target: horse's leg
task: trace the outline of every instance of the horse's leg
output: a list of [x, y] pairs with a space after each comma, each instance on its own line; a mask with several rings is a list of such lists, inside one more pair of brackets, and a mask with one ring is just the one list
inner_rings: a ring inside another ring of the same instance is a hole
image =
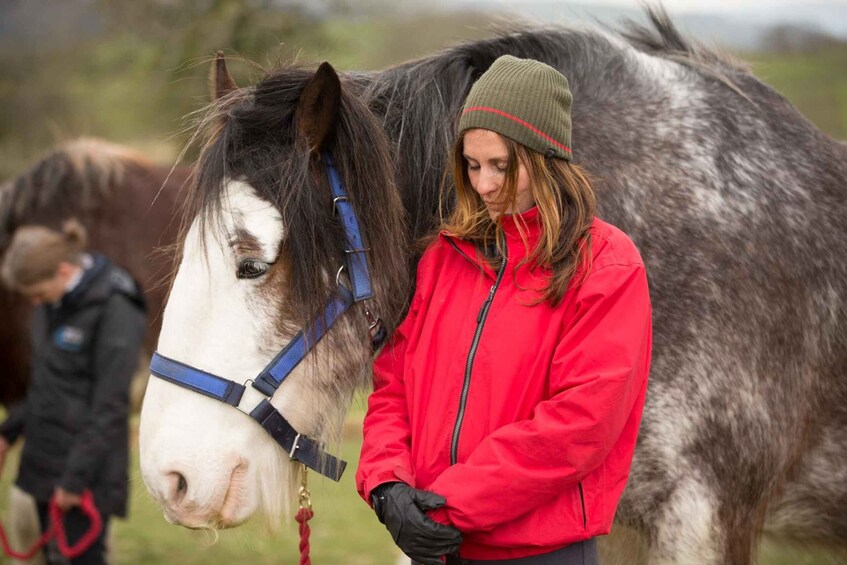
[[662, 505], [656, 520], [652, 525], [649, 543], [648, 563], [652, 565], [714, 565], [727, 563], [723, 558], [722, 547], [727, 534], [718, 519], [719, 511], [717, 497], [711, 488], [692, 473], [677, 482]]
[[[603, 553], [609, 564], [648, 563], [652, 565], [748, 565], [752, 562], [766, 497], [751, 497], [740, 493], [749, 483], [734, 481], [722, 474], [723, 479], [717, 479], [713, 469], [701, 457], [683, 455], [685, 449], [675, 449], [687, 443], [671, 441], [659, 448], [657, 440], [672, 438], [653, 418], [645, 427], [648, 433], [643, 436], [636, 452], [628, 485], [620, 504], [609, 545], [620, 548]], [[620, 541], [614, 540], [619, 524], [639, 534], [626, 536]], [[685, 428], [682, 419], [675, 419], [676, 423]]]
[[[622, 559], [609, 560], [612, 564], [645, 563], [652, 565], [674, 564], [725, 565], [726, 530], [722, 524], [720, 501], [725, 498], [716, 490], [722, 486], [708, 470], [708, 464], [702, 460], [710, 449], [704, 448], [692, 453], [691, 448], [703, 435], [703, 427], [700, 421], [700, 411], [685, 402], [691, 395], [657, 379], [648, 394], [628, 484], [618, 507], [612, 537], [619, 524], [635, 530], [645, 542], [634, 545], [640, 555], [647, 555], [634, 562], [626, 546], [634, 544], [625, 540], [620, 544]], [[658, 359], [655, 370], [659, 374], [663, 373], [662, 361]], [[640, 549], [645, 544], [646, 551]]]
[[[682, 471], [672, 484], [665, 484], [666, 490], [659, 492], [653, 488], [659, 484], [639, 485], [638, 492], [625, 495], [618, 517], [621, 524], [616, 523], [611, 535], [603, 550], [603, 565], [748, 565], [753, 562], [753, 540], [756, 536], [756, 530], [752, 523], [743, 523], [721, 507], [720, 500], [726, 500], [724, 493], [718, 493], [694, 472], [687, 473]], [[619, 535], [620, 526], [624, 526], [623, 535]], [[637, 509], [641, 510], [638, 516], [632, 513]]]

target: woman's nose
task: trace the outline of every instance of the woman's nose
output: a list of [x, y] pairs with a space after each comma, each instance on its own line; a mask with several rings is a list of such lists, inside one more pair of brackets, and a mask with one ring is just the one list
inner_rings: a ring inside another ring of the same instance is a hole
[[500, 187], [500, 179], [498, 175], [484, 172], [480, 172], [478, 187], [478, 191], [481, 196], [489, 195], [497, 191]]

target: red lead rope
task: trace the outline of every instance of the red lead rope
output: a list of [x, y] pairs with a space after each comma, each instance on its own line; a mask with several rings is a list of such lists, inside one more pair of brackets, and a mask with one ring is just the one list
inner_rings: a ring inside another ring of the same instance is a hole
[[9, 557], [22, 560], [28, 560], [35, 556], [52, 538], [56, 537], [59, 550], [67, 559], [73, 559], [83, 554], [94, 542], [103, 530], [102, 518], [94, 504], [93, 497], [90, 491], [85, 491], [82, 495], [80, 509], [89, 518], [90, 528], [77, 542], [74, 546], [69, 546], [62, 518], [62, 512], [55, 503], [54, 499], [50, 499], [49, 508], [50, 525], [30, 549], [24, 552], [17, 552], [11, 548], [5, 531], [0, 523], [0, 542], [2, 542], [4, 552]]
[[297, 513], [295, 519], [299, 524], [300, 542], [299, 546], [300, 552], [300, 565], [311, 565], [309, 553], [310, 553], [310, 544], [309, 540], [310, 534], [310, 528], [307, 522], [314, 516], [313, 510], [306, 508], [300, 508]]
[[310, 554], [310, 529], [308, 522], [314, 515], [312, 508], [310, 493], [308, 486], [308, 469], [305, 464], [300, 465], [301, 481], [301, 485], [299, 489], [299, 509], [295, 517], [299, 525], [300, 541], [299, 547], [300, 553], [299, 565], [311, 565]]
[[2, 542], [4, 552], [9, 557], [20, 560], [28, 560], [35, 556], [49, 541], [54, 535], [54, 529], [52, 526], [42, 534], [33, 546], [28, 550], [24, 552], [18, 552], [12, 549], [7, 538], [7, 535], [1, 523], [0, 526], [0, 542]]

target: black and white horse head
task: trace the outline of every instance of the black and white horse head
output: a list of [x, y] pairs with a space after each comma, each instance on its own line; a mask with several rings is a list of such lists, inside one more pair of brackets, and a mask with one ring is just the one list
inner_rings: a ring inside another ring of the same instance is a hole
[[[325, 467], [324, 444], [336, 443], [354, 388], [365, 386], [370, 344], [368, 320], [359, 309], [344, 314], [329, 328], [322, 318], [338, 293], [349, 286], [356, 290], [357, 270], [352, 251], [364, 255], [366, 245], [381, 251], [370, 256], [371, 307], [394, 321], [401, 315], [408, 278], [404, 211], [394, 184], [386, 135], [366, 107], [343, 90], [336, 72], [326, 63], [314, 71], [286, 67], [253, 87], [239, 91], [227, 77], [214, 80], [220, 95], [208, 118], [212, 132], [201, 158], [188, 206], [181, 258], [166, 308], [153, 374], [144, 403], [141, 432], [142, 474], [150, 492], [162, 503], [170, 520], [192, 527], [230, 526], [241, 522], [260, 508], [271, 517], [278, 517], [290, 498], [290, 488], [297, 476], [289, 454], [336, 479], [340, 469]], [[288, 374], [264, 388], [260, 376], [278, 354], [302, 330], [301, 341], [312, 349]], [[271, 416], [294, 432], [280, 445], [241, 412], [250, 413], [266, 398]], [[351, 250], [345, 226], [345, 207], [355, 211], [358, 242]], [[336, 196], [328, 177], [330, 161], [344, 193]], [[302, 457], [306, 449], [313, 451], [311, 461]], [[315, 345], [317, 332], [327, 334]], [[226, 71], [218, 60], [219, 73]]]

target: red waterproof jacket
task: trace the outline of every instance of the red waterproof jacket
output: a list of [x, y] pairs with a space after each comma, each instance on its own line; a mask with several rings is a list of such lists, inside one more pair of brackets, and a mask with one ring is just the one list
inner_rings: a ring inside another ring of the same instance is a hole
[[356, 479], [359, 492], [366, 502], [377, 485], [395, 480], [445, 496], [446, 506], [429, 514], [434, 520], [454, 526], [464, 534], [460, 556], [471, 559], [506, 559], [541, 554], [610, 531], [614, 513], [627, 480], [643, 407], [651, 354], [651, 309], [644, 265], [635, 246], [622, 231], [596, 218], [591, 226], [591, 270], [582, 284], [572, 284], [559, 306], [532, 305], [550, 272], [522, 262], [538, 239], [541, 227], [536, 207], [524, 213], [526, 245], [519, 234], [516, 217], [506, 216], [504, 223], [508, 252], [504, 268], [492, 269], [470, 243], [443, 235], [427, 249], [419, 265], [416, 290], [407, 317], [374, 363], [374, 387], [364, 424], [364, 440]]

